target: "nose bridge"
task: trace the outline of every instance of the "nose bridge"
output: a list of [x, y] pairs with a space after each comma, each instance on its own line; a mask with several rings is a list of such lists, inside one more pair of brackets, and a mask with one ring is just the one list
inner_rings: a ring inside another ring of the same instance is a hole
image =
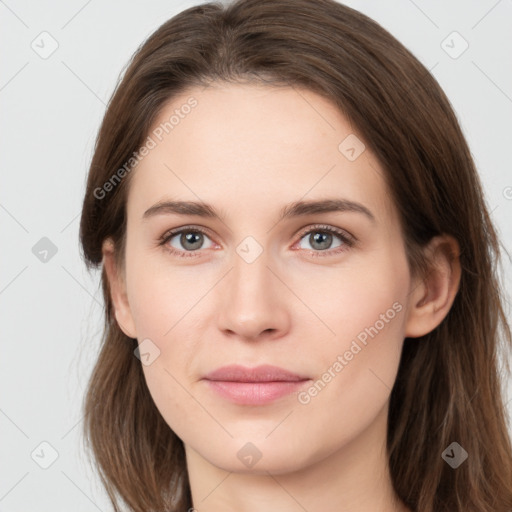
[[242, 305], [247, 302], [252, 304], [248, 305], [253, 308], [256, 306], [261, 307], [260, 301], [268, 305], [273, 285], [271, 282], [272, 273], [268, 267], [270, 264], [268, 256], [268, 251], [260, 249], [250, 242], [242, 242], [237, 248], [236, 253], [233, 257], [233, 270], [231, 273], [231, 296], [236, 303]]
[[227, 289], [220, 301], [221, 307], [219, 328], [237, 333], [242, 337], [251, 338], [257, 337], [261, 333], [268, 330], [281, 331], [285, 326], [288, 317], [278, 289], [280, 282], [268, 267], [273, 265], [268, 256], [269, 252], [254, 240], [246, 239], [239, 244], [233, 257], [232, 269], [227, 278]]

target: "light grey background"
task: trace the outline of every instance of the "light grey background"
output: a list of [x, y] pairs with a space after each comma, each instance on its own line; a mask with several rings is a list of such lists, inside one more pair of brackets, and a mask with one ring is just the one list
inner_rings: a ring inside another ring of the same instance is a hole
[[[138, 46], [165, 20], [197, 2], [159, 1], [71, 1], [35, 2], [8, 0], [0, 2], [2, 55], [0, 81], [2, 185], [0, 189], [0, 217], [3, 247], [0, 269], [0, 305], [2, 313], [0, 426], [1, 430], [0, 512], [111, 511], [110, 505], [96, 475], [88, 465], [80, 447], [81, 402], [100, 340], [102, 307], [98, 273], [88, 274], [79, 256], [78, 236], [79, 216], [87, 169], [91, 158], [94, 141], [106, 104], [122, 69]], [[452, 102], [480, 170], [492, 216], [509, 251], [512, 239], [512, 180], [510, 161], [512, 125], [512, 0], [448, 1], [397, 0], [382, 2], [350, 0], [346, 3], [375, 19], [412, 51], [433, 73]], [[46, 263], [37, 258], [31, 249], [45, 236], [57, 247], [57, 254], [48, 253]], [[512, 273], [510, 263], [505, 259], [505, 285], [509, 291]], [[46, 470], [38, 464], [51, 462], [52, 450], [41, 442], [49, 443], [59, 456]], [[52, 37], [59, 46], [47, 59], [39, 55], [51, 49]], [[455, 59], [464, 44], [455, 31], [470, 45], [467, 50]], [[512, 382], [507, 382], [507, 401], [512, 397]]]

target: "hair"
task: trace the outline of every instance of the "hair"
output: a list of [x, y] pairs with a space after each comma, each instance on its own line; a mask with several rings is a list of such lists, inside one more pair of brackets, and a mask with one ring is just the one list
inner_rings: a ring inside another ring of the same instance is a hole
[[[359, 12], [332, 0], [240, 0], [229, 4], [207, 3], [186, 9], [160, 26], [134, 53], [112, 95], [97, 137], [88, 176], [80, 227], [80, 243], [88, 269], [102, 265], [102, 242], [111, 237], [120, 263], [124, 261], [127, 194], [133, 173], [128, 173], [103, 197], [95, 191], [104, 186], [142, 144], [166, 102], [194, 86], [207, 86], [214, 82], [306, 88], [330, 100], [358, 131], [384, 168], [387, 187], [398, 210], [411, 273], [426, 274], [429, 263], [423, 255], [427, 243], [436, 235], [449, 234], [459, 242], [462, 273], [459, 288], [449, 313], [437, 328], [421, 338], [405, 338], [396, 381], [391, 392], [387, 430], [388, 461], [394, 490], [406, 505], [416, 512], [510, 512], [512, 508], [512, 450], [501, 383], [506, 371], [511, 372], [507, 357], [500, 361], [500, 348], [506, 353], [512, 348], [511, 332], [504, 309], [505, 301], [499, 279], [500, 243], [492, 223], [475, 165], [452, 106], [436, 80], [411, 52], [377, 23]], [[139, 359], [134, 356], [137, 341], [123, 334], [115, 320], [107, 277], [104, 268], [101, 275], [105, 307], [104, 331], [100, 351], [84, 399], [84, 439], [99, 468], [100, 476], [116, 512], [122, 499], [133, 512], [186, 511], [192, 504], [183, 443], [162, 418], [149, 393]], [[470, 454], [465, 462], [453, 470], [440, 455], [455, 440]]]

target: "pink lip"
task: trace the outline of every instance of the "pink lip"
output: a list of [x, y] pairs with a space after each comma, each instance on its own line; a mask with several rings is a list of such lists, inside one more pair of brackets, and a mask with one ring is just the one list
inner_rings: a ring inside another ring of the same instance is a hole
[[264, 365], [253, 368], [248, 368], [237, 365], [231, 365], [222, 367], [206, 375], [204, 379], [212, 389], [222, 396], [237, 404], [256, 405], [263, 405], [298, 390], [310, 379], [275, 366]]

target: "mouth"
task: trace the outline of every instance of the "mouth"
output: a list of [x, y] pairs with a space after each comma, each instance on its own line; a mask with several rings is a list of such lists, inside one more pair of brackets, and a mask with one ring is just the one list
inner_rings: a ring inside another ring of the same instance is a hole
[[206, 375], [203, 379], [211, 389], [223, 398], [240, 405], [264, 405], [297, 391], [306, 385], [311, 379], [305, 376], [297, 374], [276, 366], [264, 365], [253, 368], [249, 368], [237, 365], [231, 365], [219, 368]]

